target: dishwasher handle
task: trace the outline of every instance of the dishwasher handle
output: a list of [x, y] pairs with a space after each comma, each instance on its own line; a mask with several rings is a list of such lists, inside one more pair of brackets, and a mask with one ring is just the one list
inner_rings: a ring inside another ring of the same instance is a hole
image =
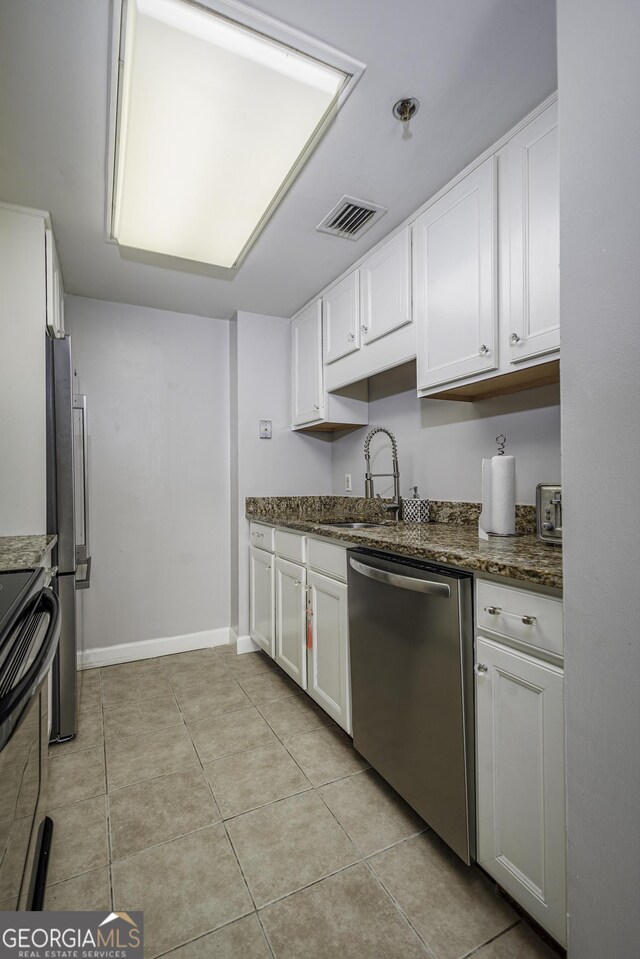
[[447, 598], [451, 597], [451, 590], [449, 586], [444, 584], [389, 572], [368, 566], [350, 557], [350, 565], [358, 573], [373, 580], [386, 584], [414, 591]]

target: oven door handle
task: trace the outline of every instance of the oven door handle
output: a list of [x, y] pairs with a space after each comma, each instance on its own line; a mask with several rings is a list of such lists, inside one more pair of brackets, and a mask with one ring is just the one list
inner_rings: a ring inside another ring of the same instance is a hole
[[451, 588], [445, 584], [384, 571], [377, 568], [368, 566], [350, 557], [350, 565], [355, 571], [368, 578], [389, 585], [417, 592], [438, 596], [444, 598], [451, 598]]
[[4, 723], [12, 714], [23, 700], [27, 699], [40, 683], [51, 666], [56, 651], [60, 630], [60, 604], [57, 596], [50, 588], [44, 588], [34, 608], [32, 616], [42, 613], [49, 613], [50, 619], [45, 636], [36, 657], [26, 673], [19, 682], [0, 702], [0, 724]]

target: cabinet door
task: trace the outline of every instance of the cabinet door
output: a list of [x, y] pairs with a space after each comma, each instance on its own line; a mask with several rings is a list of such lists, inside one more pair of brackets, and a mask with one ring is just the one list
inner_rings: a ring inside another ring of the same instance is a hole
[[559, 171], [558, 148], [558, 110], [556, 102], [528, 125], [509, 142], [508, 151], [510, 240], [510, 319], [509, 340], [510, 362], [514, 363], [560, 349], [559, 302]]
[[317, 300], [301, 314], [292, 320], [292, 364], [293, 426], [300, 425], [324, 418], [324, 404], [322, 354], [322, 307], [321, 300]]
[[360, 269], [361, 339], [365, 345], [411, 322], [410, 255], [410, 232], [407, 228], [386, 243], [363, 263]]
[[311, 611], [312, 645], [309, 651], [307, 693], [339, 724], [351, 735], [351, 702], [348, 627], [347, 586], [320, 574], [308, 572], [308, 592]]
[[330, 363], [355, 351], [360, 348], [359, 297], [359, 271], [355, 270], [323, 295], [324, 363]]
[[418, 390], [497, 369], [496, 227], [496, 177], [495, 158], [491, 157], [468, 175], [421, 215], [414, 224], [415, 268], [415, 302], [418, 342], [417, 365]]
[[273, 658], [275, 654], [274, 639], [275, 634], [274, 573], [273, 565], [274, 559], [272, 554], [254, 547], [250, 547], [250, 636], [256, 642]]
[[277, 557], [275, 562], [276, 580], [276, 661], [304, 690], [307, 686], [306, 639], [305, 631], [306, 623], [306, 571], [304, 567]]
[[476, 690], [477, 716], [477, 791], [478, 798], [477, 861], [544, 927], [563, 944], [566, 937], [566, 899], [563, 685], [562, 670], [480, 638], [477, 645]]
[[46, 324], [52, 336], [59, 337], [64, 337], [64, 294], [61, 275], [52, 230], [46, 227], [45, 232], [46, 278]]

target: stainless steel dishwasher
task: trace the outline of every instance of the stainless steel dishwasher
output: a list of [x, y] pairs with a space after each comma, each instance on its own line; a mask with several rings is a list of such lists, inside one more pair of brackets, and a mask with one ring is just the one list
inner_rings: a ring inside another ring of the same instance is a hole
[[472, 577], [443, 567], [372, 550], [354, 549], [348, 551], [349, 616], [354, 746], [467, 864], [475, 858]]

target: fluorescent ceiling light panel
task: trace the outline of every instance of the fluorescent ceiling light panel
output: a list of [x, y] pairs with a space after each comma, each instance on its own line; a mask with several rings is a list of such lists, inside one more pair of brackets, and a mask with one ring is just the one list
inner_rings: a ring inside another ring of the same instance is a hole
[[212, 10], [180, 0], [127, 0], [118, 91], [112, 237], [123, 246], [228, 268], [236, 267], [337, 109], [338, 101], [355, 72], [344, 68], [348, 59], [338, 53], [341, 68], [308, 55], [309, 38], [297, 49], [229, 19]]

